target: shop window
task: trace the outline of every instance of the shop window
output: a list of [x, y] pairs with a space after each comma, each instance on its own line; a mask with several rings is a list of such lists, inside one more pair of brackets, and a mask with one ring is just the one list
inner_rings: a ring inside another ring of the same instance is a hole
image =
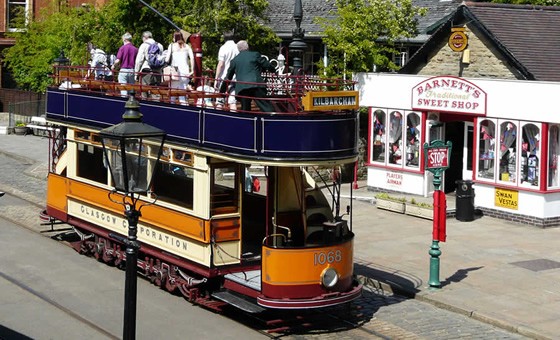
[[107, 185], [108, 177], [108, 172], [105, 166], [103, 148], [82, 143], [77, 143], [77, 176]]
[[539, 149], [540, 129], [534, 124], [525, 124], [522, 128], [521, 155], [521, 167], [520, 171], [521, 183], [525, 185], [538, 186], [539, 182], [538, 180], [539, 174]]
[[375, 110], [373, 117], [373, 133], [371, 137], [372, 139], [371, 162], [380, 162], [384, 163], [385, 159], [385, 153], [386, 135], [385, 131], [386, 121], [386, 115], [384, 111], [380, 110]]
[[560, 186], [560, 174], [558, 171], [558, 160], [560, 157], [560, 127], [557, 125], [551, 125], [549, 132], [549, 145], [548, 184], [549, 187], [556, 187]]
[[495, 150], [495, 125], [493, 121], [488, 120], [484, 120], [480, 123], [479, 138], [479, 152], [478, 177], [486, 179], [494, 179]]
[[157, 196], [158, 200], [170, 203], [184, 207], [188, 209], [193, 209], [194, 177], [194, 173], [193, 169], [181, 165], [173, 164], [164, 161], [160, 161], [157, 167], [156, 173], [153, 180], [152, 190]]
[[389, 116], [389, 134], [388, 136], [389, 140], [388, 142], [389, 164], [402, 164], [403, 151], [402, 134], [402, 113], [396, 111], [392, 111]]
[[516, 158], [517, 154], [517, 127], [512, 121], [506, 121], [500, 124], [500, 136], [499, 159], [499, 180], [505, 182], [516, 183], [516, 178], [517, 162]]
[[421, 125], [421, 121], [420, 116], [416, 113], [409, 113], [407, 117], [406, 142], [406, 166], [419, 168], [420, 143], [421, 135], [420, 131]]

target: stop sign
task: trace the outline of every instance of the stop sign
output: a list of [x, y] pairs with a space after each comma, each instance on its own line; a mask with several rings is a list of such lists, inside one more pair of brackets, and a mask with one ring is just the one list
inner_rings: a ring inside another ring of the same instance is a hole
[[445, 168], [449, 167], [448, 163], [449, 155], [449, 148], [445, 147], [437, 147], [433, 148], [427, 148], [427, 158], [426, 169], [439, 168]]

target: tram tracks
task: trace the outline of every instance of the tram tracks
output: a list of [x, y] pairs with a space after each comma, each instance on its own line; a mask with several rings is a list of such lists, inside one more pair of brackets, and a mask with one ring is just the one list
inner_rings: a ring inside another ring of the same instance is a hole
[[54, 307], [63, 312], [67, 315], [108, 338], [116, 340], [120, 338], [99, 326], [88, 320], [71, 310], [65, 307], [54, 300], [36, 290], [16, 279], [0, 271], [0, 277], [1, 277], [12, 284], [20, 288]]

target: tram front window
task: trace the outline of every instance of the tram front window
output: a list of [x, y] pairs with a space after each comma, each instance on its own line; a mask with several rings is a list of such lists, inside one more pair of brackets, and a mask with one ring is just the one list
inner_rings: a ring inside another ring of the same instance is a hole
[[239, 200], [239, 167], [232, 165], [217, 165], [212, 168], [211, 210], [214, 215], [218, 214], [233, 213], [238, 212]]
[[107, 184], [108, 176], [107, 170], [104, 166], [103, 157], [103, 148], [95, 146], [79, 143], [77, 145], [78, 154], [77, 171], [77, 176], [101, 183]]

